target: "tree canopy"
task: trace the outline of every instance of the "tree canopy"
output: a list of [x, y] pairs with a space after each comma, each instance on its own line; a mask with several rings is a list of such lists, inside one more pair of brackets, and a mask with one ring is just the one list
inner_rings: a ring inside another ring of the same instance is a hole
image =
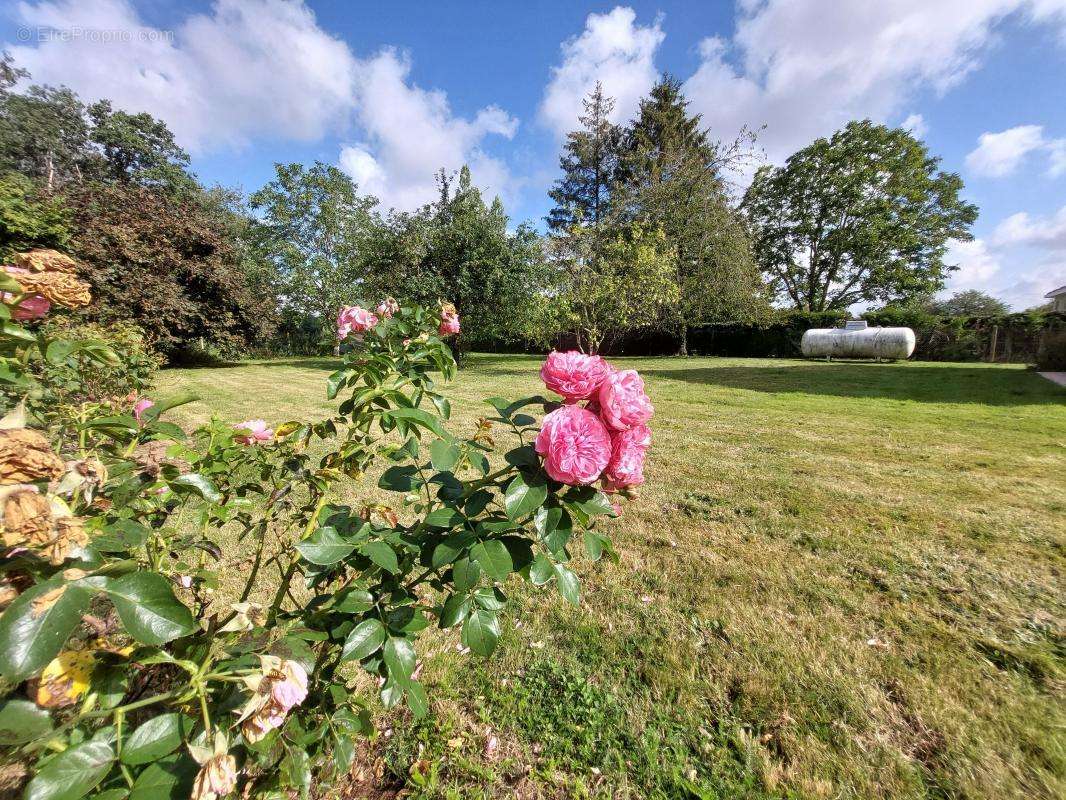
[[791, 156], [781, 168], [763, 167], [756, 174], [743, 203], [752, 231], [756, 260], [775, 293], [801, 310], [842, 309], [858, 301], [885, 302], [940, 290], [953, 267], [943, 261], [949, 239], [971, 240], [969, 229], [977, 216], [977, 208], [959, 197], [964, 184], [957, 174], [939, 171], [940, 158], [930, 156], [925, 145], [907, 131], [863, 121], [852, 122], [828, 139], [821, 138]]

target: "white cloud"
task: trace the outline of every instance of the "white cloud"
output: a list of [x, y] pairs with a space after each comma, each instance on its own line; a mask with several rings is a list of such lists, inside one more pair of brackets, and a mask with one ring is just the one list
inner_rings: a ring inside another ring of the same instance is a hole
[[1045, 137], [1043, 127], [1038, 125], [1021, 125], [996, 133], [987, 132], [980, 135], [977, 147], [966, 156], [966, 165], [974, 173], [988, 177], [1002, 177], [1012, 174], [1029, 154], [1040, 151], [1047, 152], [1050, 158], [1049, 173], [1053, 178], [1066, 170], [1066, 139], [1049, 139]]
[[877, 3], [842, 3], [823, 0], [747, 0], [739, 5], [737, 29], [730, 40], [711, 36], [700, 44], [701, 65], [685, 84], [686, 94], [719, 138], [730, 139], [743, 126], [767, 126], [758, 139], [771, 161], [780, 162], [791, 152], [857, 118], [890, 119], [922, 87], [944, 92], [972, 71], [995, 40], [995, 26], [1008, 15], [1019, 11], [1029, 19], [1062, 25], [1066, 6], [1061, 0], [937, 0], [887, 0]]
[[612, 116], [614, 122], [625, 122], [634, 115], [639, 106], [639, 101], [660, 77], [654, 62], [655, 53], [665, 37], [658, 18], [649, 26], [636, 25], [636, 14], [631, 8], [618, 6], [606, 14], [592, 13], [587, 17], [584, 32], [562, 43], [562, 64], [553, 68], [551, 80], [546, 88], [539, 112], [541, 120], [560, 138], [578, 126], [578, 118], [582, 112], [582, 102], [599, 80], [607, 94], [617, 102]]
[[1019, 245], [1037, 248], [1055, 254], [1060, 253], [1066, 259], [1066, 205], [1053, 214], [1045, 217], [1031, 215], [1025, 212], [1020, 212], [1008, 217], [997, 226], [992, 236], [992, 241], [998, 248]]
[[1002, 299], [1017, 310], [1041, 304], [1045, 293], [1066, 283], [1066, 205], [1056, 213], [1046, 216], [1034, 216], [1022, 211], [1010, 216], [997, 225], [990, 237], [966, 242], [951, 241], [945, 261], [961, 268], [949, 278], [947, 294], [972, 288], [984, 291]]
[[912, 113], [903, 120], [900, 126], [904, 129], [911, 132], [917, 139], [923, 139], [928, 131], [928, 126], [924, 119], [923, 115], [918, 113]]
[[[18, 64], [30, 70], [34, 82], [68, 85], [87, 99], [110, 98], [117, 107], [136, 112], [147, 111], [167, 122], [181, 144], [196, 152], [220, 146], [242, 146], [254, 137], [274, 137], [310, 141], [346, 126], [352, 103], [356, 61], [345, 43], [319, 29], [313, 14], [303, 3], [278, 0], [217, 0], [208, 13], [190, 15], [172, 32], [146, 26], [127, 0], [58, 0], [54, 2], [19, 3], [16, 14], [21, 25], [37, 32], [56, 31], [55, 37], [45, 34], [36, 46], [8, 46]], [[111, 33], [109, 40], [92, 32]], [[62, 35], [80, 29], [81, 36]]]
[[490, 135], [513, 138], [519, 122], [497, 106], [484, 107], [471, 120], [452, 115], [445, 93], [421, 89], [409, 82], [410, 59], [394, 50], [388, 49], [358, 64], [356, 86], [358, 121], [368, 137], [366, 142], [344, 146], [339, 163], [359, 184], [364, 191], [377, 195], [386, 206], [410, 210], [436, 198], [435, 173], [442, 167], [451, 172], [469, 163], [474, 181], [491, 197], [499, 193], [506, 199], [512, 197], [517, 185], [504, 162], [486, 153], [482, 147], [483, 140]]
[[469, 120], [452, 115], [444, 92], [425, 90], [409, 84], [410, 60], [389, 49], [363, 60], [354, 55], [346, 43], [322, 30], [303, 0], [217, 0], [207, 13], [190, 15], [171, 33], [146, 26], [128, 0], [59, 0], [18, 5], [19, 23], [31, 29], [61, 33], [74, 30], [124, 33], [108, 42], [93, 34], [44, 36], [35, 46], [10, 47], [17, 63], [29, 69], [35, 82], [68, 85], [86, 99], [110, 98], [118, 108], [135, 112], [146, 111], [166, 121], [181, 145], [196, 153], [243, 146], [260, 139], [319, 141], [330, 135], [346, 137], [359, 128], [358, 140], [340, 150], [340, 164], [364, 189], [377, 195], [389, 206], [411, 209], [435, 197], [434, 173], [442, 167], [453, 171], [468, 162], [479, 185], [490, 192], [512, 196], [517, 184], [504, 162], [485, 153], [481, 143], [487, 135], [513, 136], [518, 122], [503, 110], [489, 105]]

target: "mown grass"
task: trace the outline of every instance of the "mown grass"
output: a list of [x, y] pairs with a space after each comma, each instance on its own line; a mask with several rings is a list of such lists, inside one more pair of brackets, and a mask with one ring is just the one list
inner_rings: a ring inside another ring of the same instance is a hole
[[[1066, 795], [1066, 598], [1063, 591], [1066, 535], [1066, 391], [1025, 370], [1003, 365], [907, 363], [889, 364], [693, 358], [618, 360], [644, 373], [656, 411], [648, 485], [610, 529], [622, 558], [618, 564], [579, 562], [584, 598], [576, 610], [553, 594], [508, 584], [514, 603], [500, 651], [487, 663], [457, 652], [457, 636], [435, 633], [424, 650], [434, 713], [418, 724], [402, 713], [381, 717], [382, 735], [371, 752], [384, 769], [380, 784], [427, 797], [819, 797], [1054, 798]], [[292, 360], [163, 373], [160, 391], [196, 390], [205, 401], [181, 410], [186, 423], [201, 421], [214, 412], [235, 421], [262, 416], [273, 422], [328, 413], [323, 383], [333, 365], [329, 360]], [[486, 410], [481, 398], [538, 392], [535, 358], [474, 355], [448, 392], [455, 401], [454, 428], [460, 431]], [[354, 487], [351, 498], [377, 490]]]

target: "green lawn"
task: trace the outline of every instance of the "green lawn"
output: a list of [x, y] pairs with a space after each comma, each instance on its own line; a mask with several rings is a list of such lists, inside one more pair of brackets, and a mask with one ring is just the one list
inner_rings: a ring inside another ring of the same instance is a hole
[[[616, 360], [644, 373], [656, 410], [648, 483], [622, 518], [608, 525], [622, 558], [618, 565], [578, 561], [584, 592], [582, 607], [571, 608], [556, 595], [511, 584], [514, 602], [502, 648], [488, 663], [457, 652], [457, 635], [434, 632], [423, 649], [434, 712], [419, 724], [402, 712], [380, 716], [381, 733], [349, 790], [408, 788], [414, 797], [1056, 797], [1066, 796], [1066, 666], [1066, 391], [1017, 366], [915, 363], [884, 364], [693, 358]], [[323, 382], [334, 364], [328, 360], [291, 360], [163, 373], [159, 391], [196, 390], [204, 402], [182, 409], [184, 422], [204, 421], [213, 412], [236, 421], [260, 416], [274, 422], [329, 413]], [[487, 410], [481, 398], [535, 393], [539, 358], [475, 355], [450, 388], [458, 431]], [[372, 480], [348, 497], [376, 493]], [[484, 751], [489, 735], [500, 742], [493, 753]]]

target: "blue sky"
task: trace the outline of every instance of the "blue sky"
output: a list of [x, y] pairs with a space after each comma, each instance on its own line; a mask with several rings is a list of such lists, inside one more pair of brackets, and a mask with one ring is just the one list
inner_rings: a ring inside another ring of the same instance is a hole
[[575, 125], [581, 98], [598, 78], [617, 99], [618, 121], [624, 121], [661, 71], [681, 78], [687, 95], [717, 138], [732, 139], [743, 124], [757, 129], [766, 160], [778, 163], [798, 148], [860, 116], [912, 128], [966, 183], [965, 195], [982, 209], [974, 241], [953, 244], [949, 260], [960, 265], [950, 289], [980, 288], [1023, 308], [1038, 303], [1045, 292], [1066, 283], [1066, 0], [765, 0], [609, 3], [539, 2], [302, 2], [251, 0], [176, 3], [159, 0], [29, 0], [0, 6], [0, 41], [39, 82], [69, 85], [87, 98], [109, 97], [123, 108], [148, 111], [166, 120], [191, 155], [201, 179], [254, 190], [271, 177], [273, 161], [322, 161], [339, 165], [385, 204], [409, 209], [433, 197], [433, 171], [471, 163], [475, 180], [490, 193], [500, 193], [513, 220], [542, 221], [563, 135]]

